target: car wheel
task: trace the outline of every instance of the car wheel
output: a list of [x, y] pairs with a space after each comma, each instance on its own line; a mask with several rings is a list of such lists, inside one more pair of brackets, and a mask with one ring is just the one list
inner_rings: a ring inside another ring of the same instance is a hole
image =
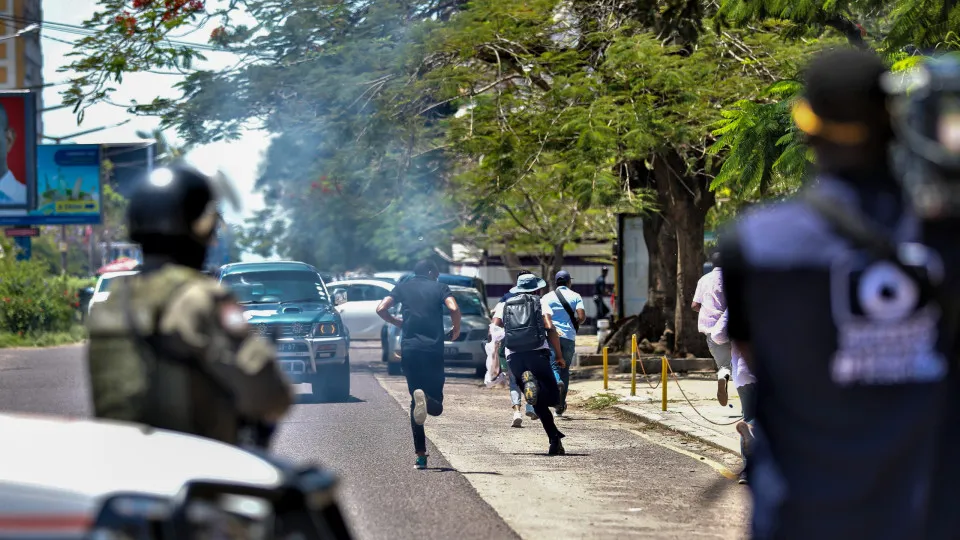
[[348, 358], [344, 364], [337, 366], [325, 366], [312, 376], [312, 380], [313, 402], [343, 402], [349, 399], [350, 395], [350, 366]]
[[385, 363], [389, 361], [387, 340], [388, 338], [386, 327], [385, 326], [381, 333], [381, 361]]
[[397, 362], [389, 362], [387, 371], [389, 375], [402, 375], [402, 368], [401, 363]]
[[475, 370], [475, 373], [477, 377], [485, 377], [487, 370], [486, 366], [477, 366]]

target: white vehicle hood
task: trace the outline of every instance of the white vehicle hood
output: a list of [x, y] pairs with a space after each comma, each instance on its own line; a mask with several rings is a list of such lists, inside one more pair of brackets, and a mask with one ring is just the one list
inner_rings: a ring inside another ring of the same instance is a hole
[[212, 440], [125, 423], [40, 416], [0, 414], [0, 514], [61, 513], [88, 513], [96, 511], [105, 496], [121, 492], [168, 497], [176, 495], [187, 481], [199, 479], [228, 482], [267, 488], [277, 487], [281, 480], [280, 472], [270, 463], [238, 448]]

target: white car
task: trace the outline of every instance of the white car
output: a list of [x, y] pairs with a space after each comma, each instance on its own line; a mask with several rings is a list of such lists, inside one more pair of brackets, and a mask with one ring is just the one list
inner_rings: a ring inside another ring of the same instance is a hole
[[300, 538], [347, 539], [351, 537], [334, 498], [335, 480], [331, 474], [312, 467], [297, 469], [256, 453], [208, 439], [121, 422], [0, 413], [0, 430], [4, 440], [0, 451], [0, 495], [0, 538], [172, 539], [177, 538]]
[[383, 272], [378, 272], [374, 273], [373, 278], [377, 280], [386, 281], [391, 283], [396, 284], [402, 279], [413, 274], [413, 272], [407, 271], [387, 271]]
[[376, 309], [380, 302], [394, 289], [394, 284], [385, 281], [375, 280], [363, 280], [359, 279], [331, 282], [326, 285], [333, 296], [346, 295], [346, 302], [337, 306], [343, 323], [347, 327], [351, 340], [380, 340], [385, 323], [376, 313]]
[[116, 284], [117, 280], [125, 276], [136, 275], [140, 271], [121, 271], [102, 274], [99, 278], [94, 289], [94, 293], [89, 302], [87, 308], [88, 316], [94, 305], [105, 301], [109, 298], [111, 287]]

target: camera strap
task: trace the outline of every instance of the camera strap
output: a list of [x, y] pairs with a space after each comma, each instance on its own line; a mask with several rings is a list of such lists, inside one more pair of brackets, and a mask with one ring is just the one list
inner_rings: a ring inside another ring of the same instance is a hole
[[938, 287], [933, 284], [927, 276], [921, 274], [916, 267], [904, 264], [900, 259], [897, 244], [870, 224], [869, 220], [858, 211], [838, 204], [835, 200], [827, 197], [812, 189], [805, 189], [797, 197], [807, 204], [823, 218], [834, 232], [850, 242], [857, 248], [865, 250], [875, 259], [888, 261], [894, 264], [918, 285], [922, 294], [926, 294], [939, 301], [944, 300]]

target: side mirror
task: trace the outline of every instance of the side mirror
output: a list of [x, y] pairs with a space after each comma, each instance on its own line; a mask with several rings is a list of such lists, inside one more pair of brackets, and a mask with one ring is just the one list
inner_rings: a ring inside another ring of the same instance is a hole
[[346, 291], [339, 290], [334, 293], [334, 297], [335, 305], [339, 306], [347, 303], [347, 296]]

